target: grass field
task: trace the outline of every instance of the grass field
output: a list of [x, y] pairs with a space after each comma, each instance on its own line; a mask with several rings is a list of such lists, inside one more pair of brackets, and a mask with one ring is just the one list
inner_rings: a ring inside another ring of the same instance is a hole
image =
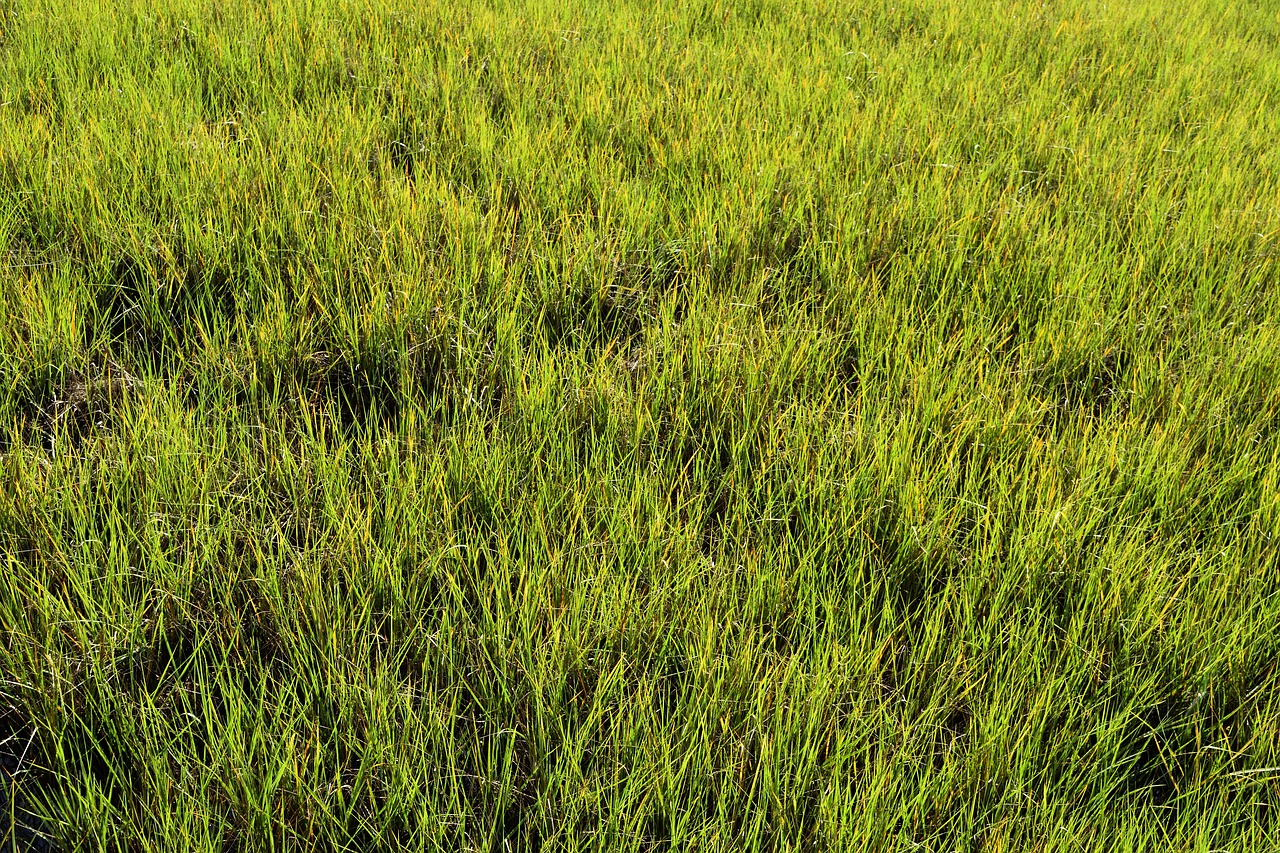
[[0, 0], [0, 834], [4, 850], [954, 851], [1280, 850], [1280, 11], [1271, 3], [714, 0], [455, 2]]

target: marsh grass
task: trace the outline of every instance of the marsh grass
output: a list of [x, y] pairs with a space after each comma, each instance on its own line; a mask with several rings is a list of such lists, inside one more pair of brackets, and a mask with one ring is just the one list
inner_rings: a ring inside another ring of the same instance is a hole
[[1279, 332], [1279, 19], [1270, 11], [1201, 0], [1188, 9], [1157, 3], [589, 3], [85, 3], [3, 0], [0, 18], [0, 741], [6, 845], [119, 850], [1261, 850], [1276, 847], [1280, 789]]

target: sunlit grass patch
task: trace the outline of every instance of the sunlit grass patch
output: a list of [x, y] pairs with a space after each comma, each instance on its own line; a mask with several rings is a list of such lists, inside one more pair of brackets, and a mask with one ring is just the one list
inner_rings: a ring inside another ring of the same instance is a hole
[[61, 849], [876, 850], [1270, 849], [1280, 776], [1277, 388], [1277, 19], [1264, 9], [1091, 4], [529, 4], [516, 6], [239, 3], [61, 7], [41, 0], [0, 1], [0, 843]]

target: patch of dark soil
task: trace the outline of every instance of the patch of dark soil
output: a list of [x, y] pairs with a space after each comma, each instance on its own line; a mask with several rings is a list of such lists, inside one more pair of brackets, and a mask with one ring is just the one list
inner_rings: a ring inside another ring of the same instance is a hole
[[1123, 350], [1109, 349], [1102, 354], [1073, 361], [1062, 361], [1046, 366], [1039, 371], [1041, 379], [1037, 386], [1045, 400], [1054, 404], [1053, 423], [1057, 424], [1072, 419], [1100, 420], [1118, 405], [1123, 408], [1126, 404], [1123, 387], [1131, 366], [1131, 357]]
[[639, 337], [644, 325], [647, 301], [641, 290], [612, 284], [602, 290], [582, 291], [568, 294], [543, 308], [540, 326], [548, 342], [554, 347], [575, 350], [598, 350], [613, 342], [627, 348]]
[[406, 405], [413, 400], [424, 403], [442, 421], [462, 410], [463, 399], [499, 404], [504, 390], [496, 380], [482, 389], [459, 389], [455, 361], [435, 338], [418, 341], [410, 340], [387, 345], [349, 346], [323, 339], [312, 343], [310, 349], [289, 355], [274, 364], [262, 365], [254, 378], [227, 391], [237, 408], [263, 414], [272, 409], [281, 411], [287, 420], [298, 417], [303, 409], [310, 409], [345, 433], [393, 429]]
[[370, 169], [377, 175], [383, 162], [412, 182], [423, 174], [434, 170], [443, 176], [456, 192], [479, 196], [489, 184], [490, 166], [481, 150], [459, 137], [453, 128], [446, 124], [442, 114], [425, 119], [409, 114], [387, 129], [368, 158]]
[[41, 747], [34, 727], [24, 720], [16, 708], [0, 706], [0, 849], [39, 853], [54, 853], [58, 848], [54, 845], [50, 827], [36, 814], [33, 799], [40, 787], [51, 784], [46, 771], [40, 764]]
[[402, 403], [402, 398], [398, 366], [389, 360], [365, 357], [333, 356], [322, 351], [310, 357], [304, 387], [310, 387], [308, 399], [312, 407], [330, 410], [345, 431], [356, 426], [388, 425], [398, 418]]
[[863, 368], [859, 351], [857, 345], [851, 344], [846, 346], [838, 356], [835, 364], [834, 377], [840, 388], [849, 396], [856, 396], [860, 392], [863, 381]]
[[96, 337], [105, 338], [110, 348], [124, 350], [120, 354], [140, 367], [166, 374], [172, 373], [194, 334], [234, 318], [238, 310], [231, 273], [221, 268], [208, 269], [180, 249], [172, 255], [156, 252], [147, 257], [124, 254], [113, 264], [104, 283], [97, 288], [91, 322], [84, 326], [85, 345], [91, 347]]
[[59, 375], [53, 371], [27, 378], [19, 405], [22, 420], [19, 430], [25, 440], [38, 442], [42, 447], [51, 448], [59, 436], [65, 435], [75, 449], [91, 436], [111, 429], [119, 413], [139, 387], [140, 381], [111, 360], [90, 363], [87, 371], [69, 370]]

